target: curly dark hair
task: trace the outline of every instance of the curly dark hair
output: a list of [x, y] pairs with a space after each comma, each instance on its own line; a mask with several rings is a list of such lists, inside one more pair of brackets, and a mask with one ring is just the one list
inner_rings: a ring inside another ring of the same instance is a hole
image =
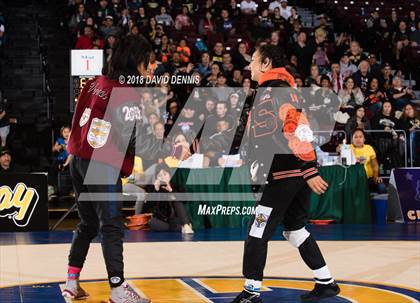
[[142, 63], [146, 69], [149, 63], [150, 53], [152, 52], [152, 48], [149, 42], [144, 37], [129, 35], [130, 36], [123, 37], [117, 42], [112, 51], [112, 56], [104, 69], [104, 73], [110, 80], [117, 80], [120, 75], [127, 76], [138, 75], [137, 66]]

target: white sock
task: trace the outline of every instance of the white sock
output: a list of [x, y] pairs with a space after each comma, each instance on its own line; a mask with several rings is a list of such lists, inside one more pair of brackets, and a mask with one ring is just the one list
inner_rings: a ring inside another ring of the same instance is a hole
[[334, 280], [332, 277], [327, 265], [325, 265], [325, 266], [319, 269], [313, 271], [316, 283], [323, 284], [329, 284], [335, 281]]

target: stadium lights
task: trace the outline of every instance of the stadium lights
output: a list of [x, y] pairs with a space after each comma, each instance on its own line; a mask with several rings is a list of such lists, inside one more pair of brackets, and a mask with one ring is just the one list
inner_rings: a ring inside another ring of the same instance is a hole
[[367, 1], [366, 0], [365, 5], [369, 5], [369, 2]]
[[334, 4], [338, 4], [338, 1], [336, 0], [334, 2]]
[[237, 7], [240, 8], [240, 4], [237, 4]]
[[231, 50], [231, 47], [226, 47], [226, 50], [229, 51]]
[[379, 11], [379, 7], [376, 7], [376, 11]]
[[350, 4], [353, 5], [354, 3], [354, 1], [350, 1]]
[[238, 38], [237, 41], [237, 42], [241, 42], [242, 40], [242, 38]]
[[345, 5], [344, 10], [348, 10], [348, 7], [346, 6]]

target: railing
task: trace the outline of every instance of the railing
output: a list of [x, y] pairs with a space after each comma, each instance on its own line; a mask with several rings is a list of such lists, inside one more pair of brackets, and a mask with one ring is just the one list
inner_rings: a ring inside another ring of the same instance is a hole
[[[417, 144], [418, 141], [420, 136], [420, 130], [414, 130], [414, 131], [410, 133], [409, 141], [410, 153], [410, 166], [413, 167], [414, 167], [415, 161], [416, 152]], [[411, 135], [414, 135], [414, 138], [412, 139]]]
[[[338, 134], [342, 133], [344, 135], [344, 139], [348, 140], [347, 139], [347, 136], [345, 131], [343, 130], [333, 130], [329, 131], [313, 131], [314, 135], [323, 134], [330, 134], [330, 138], [335, 135]], [[326, 143], [329, 142], [328, 140]]]
[[[412, 138], [408, 138], [404, 130], [394, 130], [398, 137], [394, 140], [400, 140], [399, 144], [403, 144], [403, 148], [404, 154], [403, 156], [404, 160], [404, 166], [406, 167], [410, 166], [413, 167], [414, 165], [415, 149], [414, 152], [407, 153], [409, 147], [411, 152], [415, 147], [416, 141], [411, 139]], [[335, 131], [314, 131], [314, 135], [325, 134], [331, 134], [331, 137], [336, 134], [343, 133], [343, 138], [347, 138], [346, 133], [344, 130]], [[387, 134], [391, 135], [390, 131], [378, 130], [365, 130], [365, 134]], [[420, 130], [415, 131], [416, 135], [416, 140], [420, 137]], [[351, 143], [351, 140], [347, 140], [347, 142]], [[373, 142], [372, 146], [375, 146], [375, 142]], [[408, 155], [411, 155], [409, 160]], [[402, 135], [403, 141], [401, 138]], [[321, 145], [323, 144], [318, 144]]]
[[[395, 130], [394, 130], [396, 134], [397, 132], [398, 138], [395, 140], [400, 140], [401, 134], [404, 138], [404, 166], [406, 167], [408, 166], [407, 147], [407, 138], [406, 134], [404, 130]], [[365, 130], [365, 133], [370, 134], [370, 133], [375, 134], [376, 132], [376, 134], [380, 133], [392, 135], [390, 131], [378, 130]]]

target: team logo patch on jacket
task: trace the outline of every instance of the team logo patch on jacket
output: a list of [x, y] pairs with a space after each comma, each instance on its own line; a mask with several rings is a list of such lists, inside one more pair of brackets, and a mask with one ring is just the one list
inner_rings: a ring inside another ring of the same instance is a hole
[[106, 143], [110, 132], [111, 127], [111, 123], [97, 118], [94, 118], [91, 123], [88, 134], [87, 135], [87, 140], [90, 146], [94, 148], [99, 148], [103, 147]]
[[79, 126], [82, 127], [88, 122], [91, 114], [91, 109], [89, 108], [85, 108], [85, 109], [79, 121]]

